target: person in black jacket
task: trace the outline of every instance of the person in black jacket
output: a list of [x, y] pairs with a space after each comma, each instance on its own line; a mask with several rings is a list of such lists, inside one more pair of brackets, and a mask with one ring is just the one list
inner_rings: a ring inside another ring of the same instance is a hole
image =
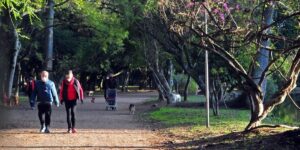
[[114, 79], [113, 74], [110, 73], [104, 81], [103, 84], [104, 96], [105, 100], [107, 98], [107, 94], [106, 93], [107, 89], [116, 89], [117, 87], [117, 82], [115, 78]]

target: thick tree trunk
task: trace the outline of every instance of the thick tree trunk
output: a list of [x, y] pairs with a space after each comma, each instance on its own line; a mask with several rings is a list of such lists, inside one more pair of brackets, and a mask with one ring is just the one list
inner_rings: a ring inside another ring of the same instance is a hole
[[[267, 39], [262, 39], [260, 48], [258, 51], [254, 65], [254, 67], [252, 73], [252, 77], [256, 83], [257, 84], [259, 84], [259, 82], [264, 70], [267, 68], [269, 61], [269, 55], [270, 51], [266, 49], [270, 46], [270, 39], [266, 38]], [[269, 4], [264, 12], [263, 16], [262, 27], [270, 25], [273, 21], [274, 8], [274, 4], [273, 2], [269, 2], [271, 3]], [[267, 84], [267, 79], [264, 79], [260, 86], [264, 97], [265, 97]], [[271, 30], [270, 28], [269, 28], [264, 31], [266, 35], [267, 34], [270, 34]]]
[[159, 94], [158, 101], [164, 101], [165, 100], [164, 96], [164, 92], [160, 84], [159, 83], [158, 79], [155, 77], [154, 72], [152, 74], [156, 87]]
[[260, 125], [261, 121], [272, 111], [274, 107], [284, 102], [284, 101], [289, 93], [296, 87], [297, 83], [298, 76], [300, 71], [300, 51], [298, 50], [297, 54], [294, 59], [291, 68], [290, 68], [288, 78], [285, 83], [279, 91], [274, 95], [272, 99], [268, 100], [264, 105], [263, 103], [261, 94], [257, 92], [252, 92], [249, 94], [253, 104], [252, 107], [251, 119], [245, 130], [250, 130]]
[[21, 45], [18, 33], [17, 34], [17, 30], [15, 27], [13, 30], [13, 31], [14, 51], [12, 57], [12, 58], [9, 70], [8, 80], [6, 92], [7, 97], [10, 98], [12, 95], [12, 91], [13, 83], [15, 75], [16, 65], [17, 65], [17, 61], [21, 47]]
[[45, 53], [46, 54], [45, 59], [45, 69], [49, 71], [52, 71], [53, 67], [53, 31], [54, 13], [54, 0], [48, 0], [47, 7], [47, 13], [46, 11], [47, 18], [47, 25], [45, 26], [49, 27], [47, 29]]
[[171, 102], [173, 99], [173, 95], [172, 95], [170, 86], [167, 80], [164, 75], [163, 71], [160, 69], [159, 62], [159, 49], [156, 43], [156, 41], [150, 41], [152, 42], [147, 42], [151, 48], [147, 51], [146, 46], [145, 47], [145, 57], [147, 61], [148, 65], [150, 69], [153, 73], [153, 75], [157, 82], [158, 87], [160, 87], [160, 89], [163, 95], [167, 100], [167, 104], [171, 104]]
[[185, 85], [184, 92], [184, 101], [187, 101], [188, 97], [188, 88], [190, 81], [191, 76], [189, 74]]
[[9, 22], [8, 15], [2, 15], [4, 14], [0, 15], [0, 54], [0, 66], [1, 70], [0, 77], [0, 98], [2, 103], [7, 104], [8, 98], [7, 100], [6, 89], [7, 83], [6, 81], [8, 72], [8, 68], [10, 60], [10, 49], [9, 34], [7, 31], [6, 27], [5, 27]]

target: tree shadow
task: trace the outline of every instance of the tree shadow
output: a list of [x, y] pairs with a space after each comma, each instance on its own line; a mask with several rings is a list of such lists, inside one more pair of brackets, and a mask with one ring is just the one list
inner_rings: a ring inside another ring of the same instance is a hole
[[195, 140], [179, 143], [171, 143], [173, 142], [166, 143], [166, 146], [175, 149], [220, 149], [224, 150], [239, 149], [276, 149], [300, 149], [300, 130], [294, 130], [268, 135], [261, 134], [261, 132], [256, 130], [256, 131], [249, 133], [237, 132], [219, 136], [213, 137], [202, 138]]

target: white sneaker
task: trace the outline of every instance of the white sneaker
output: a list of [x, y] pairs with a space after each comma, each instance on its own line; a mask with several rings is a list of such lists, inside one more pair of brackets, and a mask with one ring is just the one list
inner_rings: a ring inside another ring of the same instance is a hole
[[44, 127], [46, 126], [42, 126], [40, 130], [40, 133], [45, 133], [46, 128]]

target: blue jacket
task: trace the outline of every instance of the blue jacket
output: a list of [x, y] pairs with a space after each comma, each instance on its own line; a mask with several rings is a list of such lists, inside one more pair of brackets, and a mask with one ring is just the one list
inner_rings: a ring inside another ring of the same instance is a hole
[[35, 101], [37, 97], [37, 102], [50, 102], [52, 105], [53, 101], [58, 107], [59, 105], [59, 101], [55, 85], [51, 80], [49, 80], [45, 82], [41, 81], [36, 81], [35, 86], [35, 88], [31, 96], [31, 102], [35, 102]]

